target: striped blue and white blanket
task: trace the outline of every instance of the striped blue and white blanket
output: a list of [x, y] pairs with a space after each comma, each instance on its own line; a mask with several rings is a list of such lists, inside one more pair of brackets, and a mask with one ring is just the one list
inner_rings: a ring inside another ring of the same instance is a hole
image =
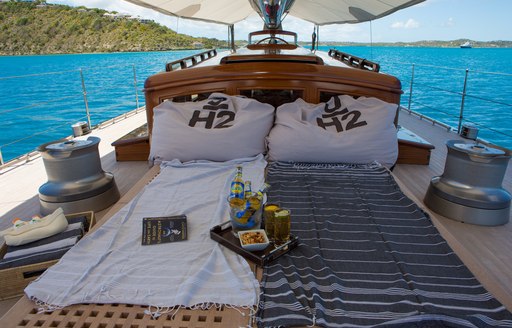
[[426, 214], [402, 193], [389, 172], [378, 164], [361, 166], [272, 163], [268, 169], [268, 181], [272, 187], [268, 195], [269, 201], [292, 210], [292, 232], [301, 239], [298, 247], [265, 268], [262, 283], [263, 288], [257, 320], [260, 327], [286, 326], [360, 327], [512, 327], [512, 314], [487, 292], [451, 249]]

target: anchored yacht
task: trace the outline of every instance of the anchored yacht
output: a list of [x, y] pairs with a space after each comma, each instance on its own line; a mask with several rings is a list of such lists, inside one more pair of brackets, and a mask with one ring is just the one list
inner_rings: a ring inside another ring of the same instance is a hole
[[464, 43], [460, 45], [460, 48], [472, 48], [472, 43], [469, 41], [468, 41], [464, 42]]

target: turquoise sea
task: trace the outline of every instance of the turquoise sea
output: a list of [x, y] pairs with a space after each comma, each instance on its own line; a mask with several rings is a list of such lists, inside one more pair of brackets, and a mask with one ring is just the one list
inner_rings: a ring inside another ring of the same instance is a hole
[[[72, 134], [71, 124], [86, 120], [84, 87], [93, 126], [135, 108], [137, 95], [140, 106], [144, 104], [143, 83], [148, 76], [164, 70], [164, 63], [202, 51], [201, 50], [188, 51], [60, 55], [18, 56], [0, 56], [0, 149], [4, 162], [37, 148], [40, 144], [67, 136]], [[336, 47], [339, 50], [380, 63], [382, 72], [394, 75], [401, 79], [403, 91], [402, 105], [425, 115], [442, 121], [456, 128], [463, 102], [463, 122], [478, 124], [480, 137], [512, 149], [512, 49], [475, 48], [471, 49], [447, 48], [367, 47]], [[462, 96], [466, 79], [466, 95]], [[413, 93], [410, 98], [411, 80]], [[334, 47], [322, 47], [326, 50]]]

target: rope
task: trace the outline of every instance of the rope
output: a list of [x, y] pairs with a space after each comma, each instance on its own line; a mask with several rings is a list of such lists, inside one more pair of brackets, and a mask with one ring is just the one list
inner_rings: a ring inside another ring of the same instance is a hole
[[449, 117], [452, 117], [458, 119], [458, 116], [450, 113], [433, 107], [422, 103], [416, 100], [413, 100], [412, 102], [413, 104], [417, 104], [425, 108], [427, 108], [433, 111], [442, 113]]
[[501, 105], [505, 106], [512, 107], [512, 104], [507, 103], [490, 99], [485, 98], [477, 96], [469, 95], [471, 94], [466, 94], [466, 97], [471, 98], [477, 99], [485, 101], [492, 103]]

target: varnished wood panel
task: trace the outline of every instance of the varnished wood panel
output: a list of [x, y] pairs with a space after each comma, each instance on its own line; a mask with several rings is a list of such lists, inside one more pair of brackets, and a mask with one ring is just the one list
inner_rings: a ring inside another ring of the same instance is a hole
[[184, 70], [161, 73], [151, 76], [145, 81], [146, 108], [149, 134], [152, 130], [153, 108], [165, 100], [175, 97], [198, 93], [215, 92], [221, 92], [232, 95], [238, 95], [240, 90], [255, 89], [278, 89], [291, 90], [295, 89], [304, 90], [304, 101], [312, 103], [318, 103], [320, 98], [320, 92], [324, 91], [355, 96], [373, 96], [388, 102], [398, 104], [402, 93], [400, 80], [392, 76], [350, 68], [280, 61], [276, 62], [270, 60], [265, 62], [255, 62], [219, 65], [204, 67], [198, 67], [192, 70]]
[[404, 142], [399, 139], [398, 146], [398, 153], [397, 164], [409, 164], [424, 165], [428, 165], [430, 161], [431, 152], [432, 148], [428, 147], [424, 147], [423, 145], [419, 144], [415, 144]]
[[150, 149], [149, 141], [149, 137], [144, 137], [142, 138], [127, 140], [130, 142], [120, 143], [115, 142], [112, 144], [115, 148], [116, 161], [147, 161], [149, 157]]

